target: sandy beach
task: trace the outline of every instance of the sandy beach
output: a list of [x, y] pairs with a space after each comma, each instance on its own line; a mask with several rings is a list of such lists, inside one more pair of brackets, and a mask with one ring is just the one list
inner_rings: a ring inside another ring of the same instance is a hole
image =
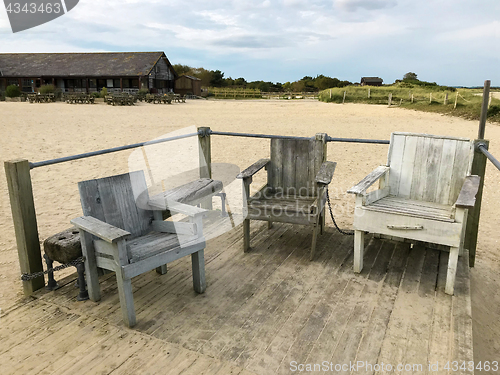
[[[209, 127], [213, 130], [303, 136], [312, 136], [316, 133], [326, 133], [333, 137], [388, 139], [392, 131], [403, 131], [476, 138], [478, 129], [478, 122], [435, 114], [378, 106], [351, 104], [328, 104], [310, 100], [282, 101], [277, 100], [233, 101], [191, 100], [184, 104], [158, 105], [139, 103], [132, 107], [114, 107], [101, 104], [89, 105], [71, 105], [63, 103], [37, 104], [0, 102], [1, 133], [0, 142], [0, 157], [2, 161], [21, 158], [34, 162], [151, 140], [188, 127]], [[500, 217], [498, 213], [500, 198], [500, 172], [488, 161], [484, 190], [476, 265], [471, 271], [472, 302], [475, 361], [498, 361], [500, 350], [500, 275]], [[77, 181], [129, 172], [129, 158], [131, 150], [34, 169], [32, 177], [40, 241], [69, 227], [71, 219], [81, 215]], [[338, 163], [333, 182], [330, 186], [330, 196], [338, 224], [345, 228], [350, 228], [354, 209], [354, 197], [345, 192], [380, 164], [386, 163], [388, 146], [371, 144], [329, 143], [327, 159]], [[4, 169], [0, 169], [0, 309], [4, 310], [23, 298], [18, 259]], [[269, 140], [220, 136], [212, 136], [212, 163], [232, 163], [243, 169], [259, 159], [269, 157]], [[488, 124], [485, 137], [491, 141], [490, 152], [500, 159], [500, 125]], [[164, 160], [164, 169], [175, 169], [170, 160]], [[327, 217], [327, 225], [332, 225], [331, 219]]]

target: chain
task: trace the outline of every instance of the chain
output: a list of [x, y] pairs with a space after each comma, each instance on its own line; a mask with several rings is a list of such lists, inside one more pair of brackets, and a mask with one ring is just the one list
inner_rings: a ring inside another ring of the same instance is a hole
[[61, 265], [56, 267], [50, 268], [45, 271], [36, 272], [31, 274], [26, 273], [22, 273], [21, 280], [25, 281], [29, 281], [39, 277], [45, 276], [44, 275], [55, 271], [59, 271], [68, 268], [72, 266], [76, 266], [81, 263], [85, 262], [85, 258], [86, 257], [82, 256], [66, 264]]
[[354, 235], [354, 231], [347, 231], [340, 229], [336, 222], [334, 218], [330, 200], [328, 188], [326, 188], [326, 192], [327, 200], [329, 208], [331, 218], [335, 227], [341, 234], [346, 235], [350, 235], [348, 236]]

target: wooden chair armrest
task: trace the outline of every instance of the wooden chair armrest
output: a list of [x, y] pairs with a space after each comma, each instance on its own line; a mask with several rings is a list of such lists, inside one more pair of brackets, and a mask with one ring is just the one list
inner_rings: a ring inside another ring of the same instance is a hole
[[465, 208], [469, 209], [474, 207], [476, 199], [476, 195], [478, 191], [480, 182], [480, 177], [476, 175], [467, 176], [465, 180], [461, 190], [458, 198], [455, 204], [456, 207], [461, 208]]
[[368, 188], [372, 185], [389, 171], [390, 167], [384, 166], [379, 166], [356, 185], [347, 191], [349, 193], [360, 195], [364, 194]]
[[204, 214], [209, 211], [204, 209], [167, 199], [162, 201], [154, 200], [156, 201], [150, 200], [147, 204], [153, 209], [160, 210], [164, 211], [167, 210], [183, 214], [189, 216], [194, 217], [198, 215]]
[[131, 233], [104, 222], [98, 219], [91, 216], [83, 216], [71, 220], [70, 222], [78, 228], [94, 235], [109, 243], [115, 243], [122, 239], [124, 239], [131, 235]]
[[315, 180], [318, 184], [328, 185], [331, 181], [337, 164], [336, 162], [325, 161], [321, 166], [320, 169], [317, 174]]
[[260, 160], [256, 162], [252, 165], [243, 171], [238, 174], [236, 178], [241, 179], [243, 179], [251, 177], [260, 170], [266, 166], [270, 163], [270, 159], [260, 159]]

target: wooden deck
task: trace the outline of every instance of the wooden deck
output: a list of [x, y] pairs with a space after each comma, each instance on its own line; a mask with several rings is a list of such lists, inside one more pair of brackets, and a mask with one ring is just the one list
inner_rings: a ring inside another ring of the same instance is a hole
[[[169, 265], [169, 272], [161, 277], [153, 271], [133, 279], [134, 296], [138, 325], [131, 330], [123, 325], [114, 275], [106, 275], [101, 281], [103, 299], [100, 303], [76, 301], [75, 276], [61, 280], [63, 287], [54, 292], [40, 291], [33, 297], [2, 313], [0, 320], [0, 359], [3, 374], [26, 373], [91, 374], [290, 374], [302, 364], [319, 365], [325, 362], [343, 366], [347, 371], [330, 371], [334, 373], [372, 374], [385, 373], [449, 374], [444, 368], [447, 361], [473, 361], [468, 256], [460, 258], [454, 297], [444, 294], [448, 254], [392, 241], [367, 238], [364, 269], [360, 275], [353, 274], [353, 236], [341, 236], [331, 227], [319, 239], [315, 261], [309, 262], [312, 229], [295, 225], [276, 224], [268, 231], [266, 223], [252, 222], [252, 251], [243, 254], [242, 225], [208, 242], [206, 253], [207, 292], [200, 296], [193, 291], [190, 258], [184, 258]], [[383, 362], [385, 370], [391, 365], [406, 364], [409, 371], [376, 371]], [[361, 361], [375, 367], [354, 369], [346, 365]], [[437, 363], [440, 371], [428, 371], [428, 365]], [[473, 373], [459, 368], [454, 374]]]

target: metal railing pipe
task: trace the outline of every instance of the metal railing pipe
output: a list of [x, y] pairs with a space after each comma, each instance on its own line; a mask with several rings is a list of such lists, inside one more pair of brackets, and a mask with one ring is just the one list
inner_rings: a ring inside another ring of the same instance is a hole
[[487, 147], [483, 144], [479, 144], [477, 147], [493, 164], [499, 171], [500, 169], [500, 162], [488, 151]]
[[133, 144], [117, 147], [101, 150], [75, 155], [49, 160], [38, 162], [30, 163], [30, 169], [71, 161], [115, 152], [141, 147], [146, 145], [150, 145], [186, 138], [199, 135], [199, 133], [198, 132], [161, 139]]
[[383, 140], [367, 139], [347, 138], [336, 138], [328, 136], [327, 136], [326, 140], [328, 141], [326, 142], [337, 142], [358, 143], [379, 144], [390, 144], [390, 140]]
[[231, 136], [242, 137], [258, 138], [277, 139], [288, 139], [305, 140], [309, 140], [313, 138], [311, 137], [306, 137], [290, 136], [272, 135], [260, 134], [242, 133], [228, 132], [212, 131], [211, 129], [210, 134], [213, 135]]

